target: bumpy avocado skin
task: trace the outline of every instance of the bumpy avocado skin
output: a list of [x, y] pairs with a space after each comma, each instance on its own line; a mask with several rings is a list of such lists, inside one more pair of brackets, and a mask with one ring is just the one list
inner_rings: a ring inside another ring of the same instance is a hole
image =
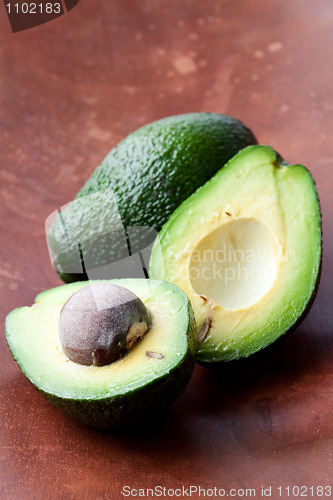
[[152, 123], [132, 133], [112, 150], [79, 192], [77, 198], [110, 187], [116, 190], [117, 201], [124, 225], [147, 225], [159, 230], [179, 204], [209, 179], [238, 151], [248, 145], [258, 143], [253, 133], [238, 120], [230, 116], [211, 113], [190, 113], [166, 118]]
[[[251, 131], [240, 121], [230, 116], [213, 113], [191, 113], [169, 117], [156, 121], [133, 132], [112, 150], [75, 197], [76, 207], [66, 209], [66, 223], [70, 228], [71, 244], [64, 233], [62, 221], [57, 217], [49, 232], [48, 239], [50, 247], [57, 256], [55, 267], [64, 281], [71, 282], [88, 278], [86, 272], [80, 269], [77, 245], [83, 238], [88, 244], [84, 254], [93, 256], [86, 259], [96, 267], [104, 265], [121, 257], [116, 249], [110, 248], [110, 243], [105, 235], [96, 236], [96, 225], [101, 233], [101, 223], [96, 223], [96, 216], [105, 212], [104, 206], [95, 205], [94, 210], [89, 210], [89, 198], [83, 199], [88, 195], [112, 188], [115, 196], [118, 210], [124, 227], [145, 226], [159, 231], [175, 209], [199, 187], [212, 177], [223, 165], [241, 149], [249, 145], [257, 144], [257, 140]], [[144, 247], [147, 241], [142, 241], [142, 231], [139, 229], [136, 235], [131, 234], [135, 247]], [[109, 232], [117, 224], [110, 216], [105, 223], [105, 232]]]

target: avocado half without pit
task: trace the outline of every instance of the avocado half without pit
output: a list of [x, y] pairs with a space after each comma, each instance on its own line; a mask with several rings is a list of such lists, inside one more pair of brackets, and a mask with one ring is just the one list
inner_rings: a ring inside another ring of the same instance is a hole
[[183, 392], [191, 376], [194, 367], [195, 325], [193, 313], [188, 298], [183, 291], [171, 284], [153, 280], [125, 279], [117, 280], [79, 282], [61, 286], [38, 294], [34, 306], [17, 308], [8, 315], [6, 321], [6, 338], [13, 356], [27, 378], [48, 400], [68, 414], [83, 423], [91, 426], [114, 429], [127, 425], [169, 405]]
[[199, 189], [178, 208], [163, 228], [153, 248], [150, 263], [150, 277], [157, 279], [164, 279], [181, 287], [191, 300], [198, 328], [196, 361], [203, 364], [233, 360], [248, 356], [270, 344], [297, 324], [309, 309], [318, 284], [321, 259], [321, 217], [318, 196], [312, 176], [304, 166], [287, 164], [272, 148], [265, 146], [249, 146], [241, 151], [209, 181]]

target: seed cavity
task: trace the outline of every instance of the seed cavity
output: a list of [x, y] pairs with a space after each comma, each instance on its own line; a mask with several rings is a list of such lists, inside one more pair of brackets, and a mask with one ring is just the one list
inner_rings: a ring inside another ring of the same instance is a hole
[[197, 337], [197, 341], [200, 343], [204, 341], [206, 338], [212, 326], [213, 319], [211, 318], [213, 317], [208, 316], [204, 321], [200, 329]]
[[146, 351], [146, 356], [152, 358], [159, 359], [163, 359], [164, 357], [164, 355], [160, 353], [158, 353], [151, 351]]

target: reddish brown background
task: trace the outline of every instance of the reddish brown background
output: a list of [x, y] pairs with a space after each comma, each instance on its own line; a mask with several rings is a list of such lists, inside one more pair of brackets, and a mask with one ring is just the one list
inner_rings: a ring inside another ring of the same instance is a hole
[[115, 435], [85, 428], [69, 419], [45, 401], [21, 374], [1, 337], [0, 391], [0, 499], [120, 499], [122, 486], [151, 487], [158, 483], [170, 488], [199, 483], [202, 487], [255, 488], [260, 499], [260, 485], [331, 485], [333, 474], [333, 342], [332, 273], [333, 265], [332, 208], [333, 166], [333, 4], [331, 0], [220, 0], [117, 0], [111, 1], [83, 0], [67, 15], [34, 29], [12, 35], [4, 7], [0, 12], [0, 86], [1, 94], [0, 247], [1, 322], [13, 307], [31, 304], [37, 292], [61, 283], [50, 264], [44, 237], [44, 220], [57, 207], [69, 201], [114, 144], [137, 127], [166, 115], [194, 111], [213, 111], [232, 114], [251, 126], [261, 142], [274, 146], [288, 161], [307, 164], [316, 179], [322, 204], [324, 233], [324, 260], [320, 290], [310, 314], [297, 332], [246, 362], [230, 365], [219, 372], [197, 367], [186, 393], [161, 417], [127, 433]]

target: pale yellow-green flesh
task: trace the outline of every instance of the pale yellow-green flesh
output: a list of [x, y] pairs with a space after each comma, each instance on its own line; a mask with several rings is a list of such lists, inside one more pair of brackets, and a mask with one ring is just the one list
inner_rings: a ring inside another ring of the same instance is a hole
[[194, 292], [214, 300], [218, 304], [226, 309], [236, 310], [242, 308], [246, 308], [256, 303], [269, 291], [277, 277], [282, 249], [267, 226], [261, 220], [253, 218], [241, 217], [232, 221], [224, 223], [201, 239], [192, 253], [189, 268], [190, 281]]
[[[61, 309], [68, 298], [77, 290], [89, 284], [88, 282], [65, 285], [39, 294], [33, 306], [16, 309], [8, 316], [6, 324], [7, 339], [11, 350], [22, 370], [32, 383], [45, 392], [65, 398], [82, 399], [94, 399], [110, 397], [130, 392], [165, 375], [182, 361], [188, 350], [188, 340], [189, 314], [187, 297], [179, 290], [164, 283], [145, 280], [112, 280], [113, 283], [125, 286], [139, 296], [151, 313], [152, 319], [152, 327], [142, 340], [125, 356], [116, 362], [101, 367], [80, 365], [70, 361], [62, 351], [58, 334], [58, 322]], [[147, 356], [148, 351], [163, 355], [163, 359]]]
[[164, 227], [153, 251], [150, 269], [151, 277], [164, 279], [181, 287], [187, 294], [192, 302], [198, 327], [206, 320], [212, 323], [204, 341], [199, 346], [196, 359], [203, 361], [226, 360], [248, 355], [269, 344], [292, 326], [305, 309], [315, 286], [319, 269], [321, 250], [321, 232], [319, 204], [312, 177], [306, 169], [299, 165], [285, 167], [278, 162], [274, 151], [267, 147], [258, 146], [248, 148], [239, 154], [210, 181], [187, 200]]

